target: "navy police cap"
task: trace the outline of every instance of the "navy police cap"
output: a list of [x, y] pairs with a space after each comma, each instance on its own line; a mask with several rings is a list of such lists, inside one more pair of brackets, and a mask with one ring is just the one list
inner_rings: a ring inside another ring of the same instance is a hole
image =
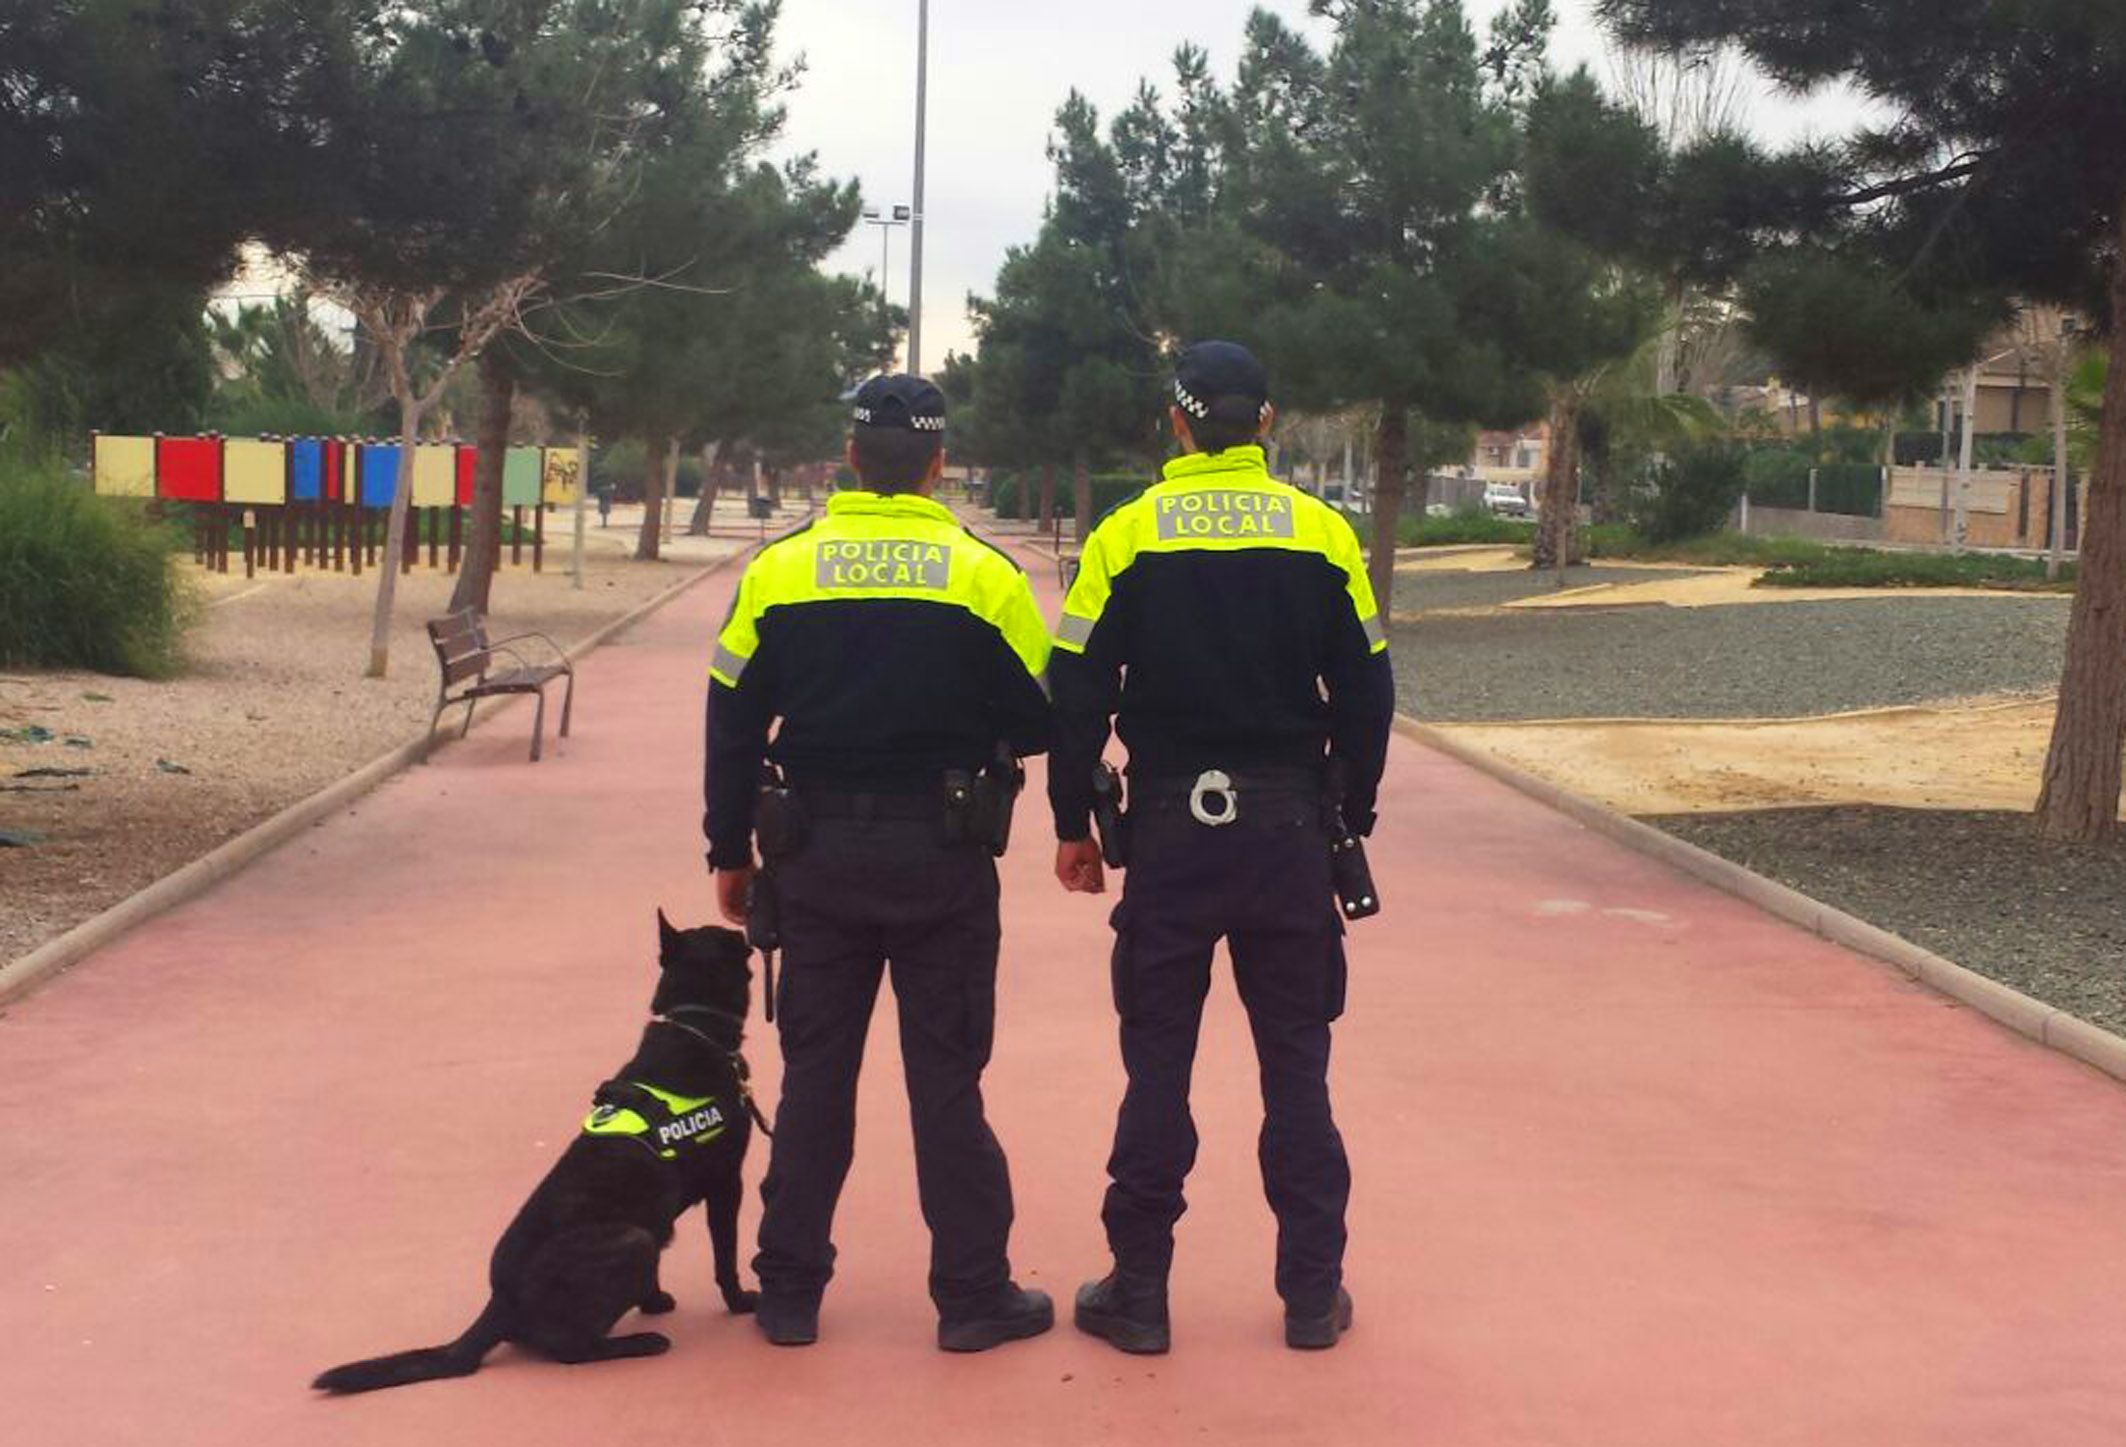
[[1243, 346], [1225, 341], [1205, 341], [1189, 347], [1181, 355], [1176, 370], [1175, 397], [1183, 411], [1200, 420], [1209, 418], [1215, 406], [1230, 399], [1259, 409], [1268, 403], [1270, 394], [1268, 372], [1261, 362]]
[[859, 389], [854, 400], [853, 418], [856, 423], [873, 427], [941, 434], [946, 429], [946, 398], [936, 386], [923, 378], [902, 374], [874, 377]]

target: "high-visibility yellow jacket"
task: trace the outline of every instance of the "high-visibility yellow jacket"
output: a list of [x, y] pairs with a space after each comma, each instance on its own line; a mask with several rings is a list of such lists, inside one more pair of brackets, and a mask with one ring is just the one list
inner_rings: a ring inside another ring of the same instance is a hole
[[738, 868], [750, 861], [753, 811], [763, 758], [773, 758], [794, 786], [912, 794], [935, 790], [946, 770], [980, 768], [1006, 743], [1021, 757], [1046, 751], [1052, 730], [1045, 688], [1051, 641], [1024, 573], [1005, 553], [971, 533], [942, 505], [917, 495], [843, 492], [830, 499], [825, 517], [767, 547], [746, 570], [711, 667], [705, 829], [716, 868]]
[[1108, 515], [1090, 537], [1060, 623], [1051, 671], [1058, 725], [1049, 785], [1059, 838], [1082, 839], [1089, 833], [1093, 773], [1114, 724], [1129, 751], [1133, 778], [1181, 781], [1210, 769], [1317, 768], [1332, 751], [1346, 766], [1346, 816], [1355, 829], [1370, 830], [1393, 717], [1394, 683], [1385, 634], [1356, 534], [1340, 512], [1268, 475], [1263, 449], [1248, 445], [1213, 455], [1190, 454], [1167, 465], [1162, 480]]

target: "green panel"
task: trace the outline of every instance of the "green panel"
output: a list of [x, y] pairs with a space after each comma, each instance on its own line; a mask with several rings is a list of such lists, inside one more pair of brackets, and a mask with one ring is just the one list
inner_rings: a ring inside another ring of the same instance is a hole
[[544, 474], [542, 451], [537, 448], [512, 448], [507, 453], [504, 466], [503, 493], [504, 505], [508, 507], [535, 507], [541, 504]]

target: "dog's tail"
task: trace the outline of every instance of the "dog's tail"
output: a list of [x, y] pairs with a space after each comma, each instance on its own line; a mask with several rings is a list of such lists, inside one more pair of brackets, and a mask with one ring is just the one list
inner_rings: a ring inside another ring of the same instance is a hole
[[312, 1384], [315, 1389], [338, 1395], [362, 1393], [428, 1381], [469, 1376], [479, 1370], [488, 1354], [506, 1338], [503, 1307], [492, 1298], [477, 1320], [460, 1338], [447, 1346], [415, 1350], [339, 1366], [321, 1374]]

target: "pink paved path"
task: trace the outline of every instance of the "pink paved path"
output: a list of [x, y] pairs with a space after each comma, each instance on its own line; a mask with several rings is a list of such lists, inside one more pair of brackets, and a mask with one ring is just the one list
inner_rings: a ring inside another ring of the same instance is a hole
[[[1176, 1354], [1132, 1362], [1068, 1332], [981, 1360], [935, 1353], [892, 1036], [877, 1034], [823, 1345], [777, 1353], [713, 1305], [704, 1233], [691, 1221], [669, 1261], [678, 1349], [666, 1359], [567, 1371], [504, 1356], [478, 1378], [337, 1403], [311, 1399], [307, 1377], [336, 1360], [452, 1337], [481, 1302], [487, 1249], [634, 1038], [649, 991], [653, 907], [698, 921], [708, 908], [696, 845], [699, 688], [729, 584], [716, 580], [593, 658], [576, 739], [537, 770], [522, 763], [523, 716], [510, 716], [204, 899], [133, 936], [0, 1020], [0, 1443], [33, 1447], [127, 1444], [1080, 1444], [1088, 1441], [1870, 1447], [2126, 1443], [2126, 1091], [1862, 961], [1626, 853], [1444, 758], [1398, 742], [1377, 855], [1393, 914], [1359, 931], [1337, 1085], [1358, 1174], [1352, 1267], [1360, 1329], [1326, 1358], [1284, 1352], [1269, 1284], [1270, 1223], [1253, 1178], [1254, 1082], [1229, 983], [1220, 984], [1199, 1078], [1205, 1145], [1175, 1283]], [[1096, 1211], [1118, 1078], [1107, 997], [1105, 909], [1059, 895], [1035, 814], [1007, 868], [1007, 950], [993, 1106], [1021, 1188], [1020, 1274], [1061, 1296], [1103, 1263]], [[772, 1088], [776, 1050], [763, 1030], [752, 1054]]]

